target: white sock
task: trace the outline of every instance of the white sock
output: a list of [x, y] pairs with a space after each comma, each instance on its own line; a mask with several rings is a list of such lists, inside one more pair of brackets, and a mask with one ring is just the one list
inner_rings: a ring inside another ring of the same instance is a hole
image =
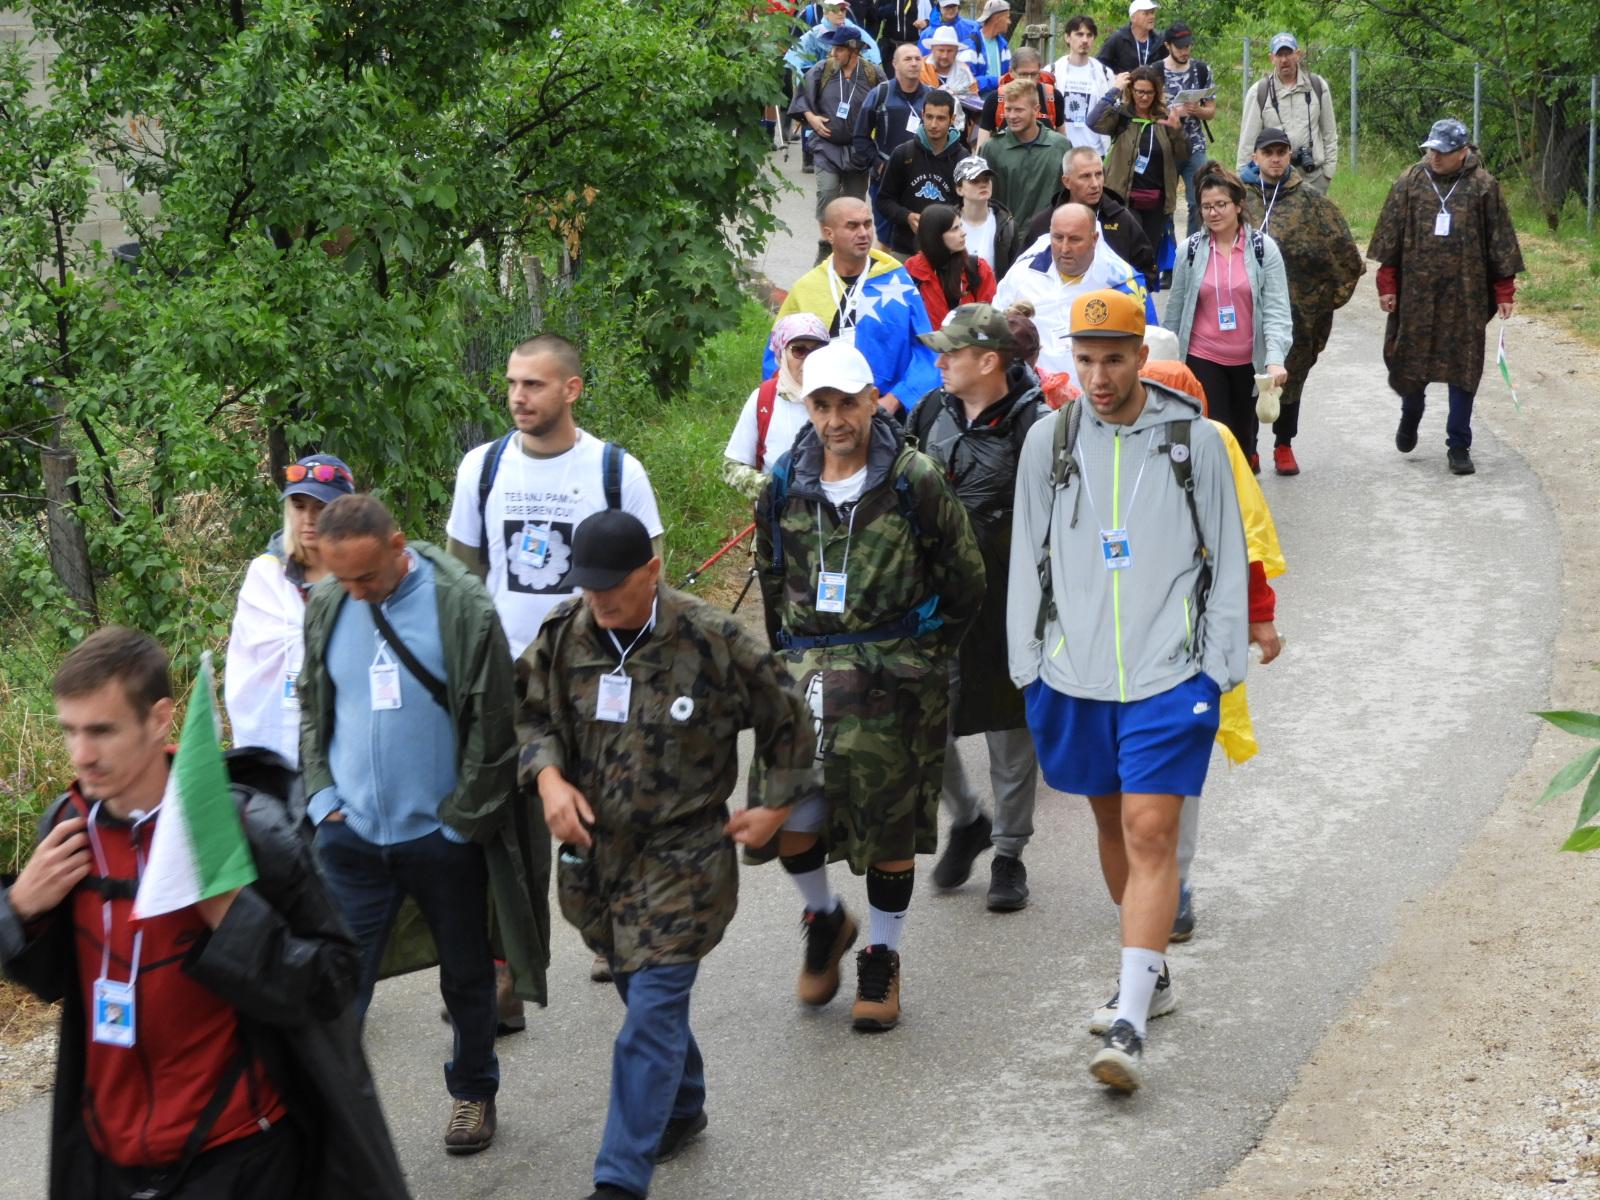
[[906, 911], [887, 912], [869, 904], [869, 945], [883, 945], [898, 952]]
[[838, 898], [832, 893], [827, 881], [826, 866], [805, 872], [796, 874], [790, 876], [798, 890], [808, 911], [826, 914], [833, 912], [838, 905]]
[[1124, 947], [1121, 952], [1121, 968], [1116, 1019], [1129, 1021], [1142, 1038], [1146, 1032], [1149, 1012], [1158, 980], [1164, 968], [1164, 957], [1162, 953], [1144, 948]]

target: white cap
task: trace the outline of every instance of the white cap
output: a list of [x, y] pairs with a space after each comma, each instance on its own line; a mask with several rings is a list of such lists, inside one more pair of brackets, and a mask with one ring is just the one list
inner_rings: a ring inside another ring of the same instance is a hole
[[1159, 6], [1156, 0], [1132, 0], [1128, 8], [1128, 14], [1130, 18], [1136, 13], [1144, 11], [1153, 11], [1157, 10]]
[[933, 32], [929, 43], [930, 47], [945, 45], [959, 46], [961, 42], [953, 26], [947, 25], [941, 25]]
[[1150, 350], [1149, 359], [1153, 361], [1180, 361], [1178, 335], [1159, 325], [1147, 324], [1144, 341]]
[[849, 395], [857, 395], [875, 383], [870, 366], [860, 351], [845, 342], [834, 341], [808, 354], [803, 361], [801, 375], [802, 399], [819, 390], [833, 389]]

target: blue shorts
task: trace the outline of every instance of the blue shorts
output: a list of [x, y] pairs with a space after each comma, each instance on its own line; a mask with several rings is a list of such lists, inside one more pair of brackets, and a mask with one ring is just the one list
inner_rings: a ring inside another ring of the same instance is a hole
[[1081, 699], [1065, 695], [1037, 680], [1026, 689], [1026, 713], [1045, 781], [1057, 791], [1087, 796], [1123, 793], [1200, 796], [1219, 724], [1219, 686], [1203, 672], [1165, 692], [1135, 702]]

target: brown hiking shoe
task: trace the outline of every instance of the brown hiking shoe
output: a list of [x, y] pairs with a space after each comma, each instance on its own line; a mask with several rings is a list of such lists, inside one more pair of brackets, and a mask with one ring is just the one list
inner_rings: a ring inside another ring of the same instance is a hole
[[524, 1002], [513, 994], [511, 975], [508, 964], [498, 961], [495, 968], [497, 1012], [497, 1036], [503, 1036], [509, 1033], [520, 1032], [526, 1029]]
[[491, 1144], [496, 1130], [495, 1100], [489, 1099], [480, 1101], [454, 1100], [445, 1134], [445, 1149], [450, 1155], [466, 1155], [480, 1152]]
[[853, 1026], [857, 1031], [880, 1032], [895, 1028], [900, 1016], [900, 954], [882, 945], [872, 945], [857, 954], [858, 990], [852, 1013]]
[[855, 942], [858, 934], [858, 925], [840, 903], [831, 913], [804, 912], [802, 921], [805, 937], [804, 961], [798, 979], [796, 993], [799, 1000], [808, 1006], [819, 1007], [830, 1002], [839, 988], [841, 975], [840, 964], [843, 956]]

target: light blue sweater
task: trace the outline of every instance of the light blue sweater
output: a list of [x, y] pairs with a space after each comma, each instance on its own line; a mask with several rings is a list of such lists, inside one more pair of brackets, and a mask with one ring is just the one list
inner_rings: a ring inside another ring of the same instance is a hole
[[[367, 604], [346, 598], [341, 605], [326, 651], [327, 670], [335, 689], [333, 726], [328, 755], [334, 786], [317, 792], [308, 805], [312, 820], [319, 823], [333, 810], [342, 808], [348, 828], [367, 842], [385, 846], [421, 838], [441, 829], [451, 842], [467, 840], [439, 822], [439, 804], [456, 789], [456, 737], [448, 716], [389, 648], [385, 661], [397, 664], [402, 706], [377, 712], [372, 709], [369, 677], [381, 640]], [[382, 607], [390, 624], [420, 662], [439, 679], [447, 679], [431, 563], [409, 551], [411, 567]]]

